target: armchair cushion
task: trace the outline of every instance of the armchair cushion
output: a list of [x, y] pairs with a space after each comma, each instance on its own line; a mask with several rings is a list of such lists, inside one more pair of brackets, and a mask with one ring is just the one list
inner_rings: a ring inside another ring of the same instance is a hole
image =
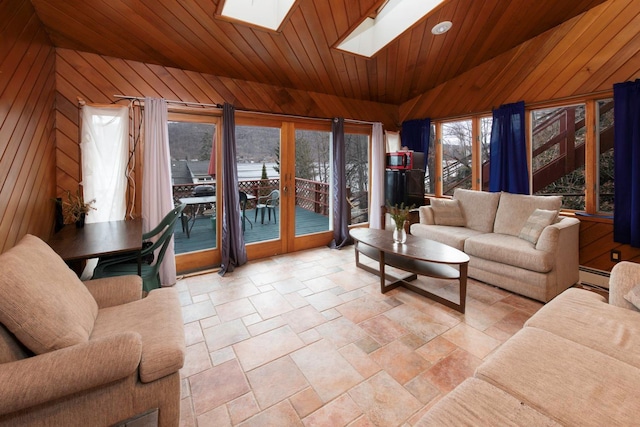
[[46, 243], [34, 236], [26, 235], [17, 245], [0, 255], [0, 323], [4, 324], [24, 345], [36, 354], [40, 354], [88, 341], [98, 312], [97, 302], [76, 275]]
[[151, 291], [147, 297], [130, 303], [100, 310], [92, 335], [91, 340], [98, 339], [128, 331], [137, 332], [142, 338], [142, 353], [139, 370], [141, 382], [147, 383], [178, 371], [183, 365], [186, 351], [185, 346], [182, 315], [178, 300], [177, 290], [173, 288], [159, 288]]
[[142, 298], [142, 277], [135, 275], [130, 275], [126, 276], [116, 276], [84, 281], [85, 285], [96, 301], [100, 309], [128, 303]]

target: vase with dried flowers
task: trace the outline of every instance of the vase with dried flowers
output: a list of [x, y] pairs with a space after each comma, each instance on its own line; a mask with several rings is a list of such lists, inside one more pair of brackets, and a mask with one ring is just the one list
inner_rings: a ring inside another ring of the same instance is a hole
[[75, 223], [77, 228], [82, 228], [84, 225], [85, 218], [89, 211], [97, 209], [91, 205], [95, 204], [95, 199], [88, 202], [85, 202], [79, 188], [74, 196], [69, 190], [66, 190], [66, 199], [61, 200], [63, 214], [67, 223]]
[[394, 243], [403, 244], [406, 240], [406, 235], [405, 224], [407, 220], [410, 210], [414, 208], [415, 205], [407, 206], [403, 203], [399, 204], [401, 205], [396, 204], [392, 206], [388, 203], [386, 208], [391, 217], [394, 222], [393, 239]]

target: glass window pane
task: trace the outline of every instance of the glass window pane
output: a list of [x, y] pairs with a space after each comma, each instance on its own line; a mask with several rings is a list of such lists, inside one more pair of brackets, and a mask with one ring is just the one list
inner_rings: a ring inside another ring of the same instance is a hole
[[[209, 169], [215, 124], [177, 121], [170, 121], [168, 125], [170, 156], [171, 154], [173, 195], [175, 203], [188, 202], [183, 215], [182, 221], [177, 222], [174, 231], [174, 245], [176, 254], [191, 252], [216, 247], [216, 214], [215, 191], [216, 187], [215, 174], [209, 175]], [[198, 191], [206, 190], [207, 195], [194, 193], [197, 186], [208, 186], [200, 187]]]
[[597, 194], [598, 211], [605, 213], [612, 213], [614, 209], [614, 131], [614, 109], [613, 98], [602, 100], [597, 102], [598, 119], [597, 124], [598, 128], [597, 133], [599, 151], [598, 170], [599, 176]]
[[585, 105], [572, 106], [537, 110], [532, 111], [533, 187], [533, 193], [541, 195], [563, 195], [563, 209], [585, 210], [585, 176], [584, 172], [585, 156]]
[[329, 219], [330, 207], [329, 188], [331, 181], [330, 145], [331, 131], [322, 131], [297, 129], [295, 135], [296, 146], [295, 169], [295, 189], [296, 193], [295, 220], [295, 235], [297, 236], [325, 231], [329, 231]]
[[435, 162], [435, 124], [431, 124], [428, 154], [427, 161], [427, 168], [425, 172], [425, 190], [426, 194], [435, 194], [435, 177], [437, 176], [437, 172]]
[[236, 154], [239, 190], [247, 194], [248, 199], [245, 205], [241, 207], [245, 243], [248, 244], [262, 241], [278, 239], [280, 235], [280, 202], [279, 198], [280, 186], [280, 128], [259, 126], [242, 126], [236, 125]]
[[481, 152], [481, 162], [482, 166], [481, 175], [482, 191], [489, 191], [490, 154], [490, 143], [493, 117], [482, 117], [480, 120], [480, 130]]
[[358, 224], [368, 222], [369, 186], [369, 136], [362, 134], [351, 134], [345, 133], [346, 159], [346, 173], [347, 191], [349, 200], [350, 218], [349, 224]]
[[443, 142], [443, 194], [448, 195], [453, 195], [455, 188], [471, 189], [472, 185], [472, 124], [472, 120], [461, 120], [463, 121], [447, 122], [442, 124]]

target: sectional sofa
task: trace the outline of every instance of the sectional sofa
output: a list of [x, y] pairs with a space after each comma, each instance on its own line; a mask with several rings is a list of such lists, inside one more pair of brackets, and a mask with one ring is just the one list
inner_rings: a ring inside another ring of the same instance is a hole
[[419, 207], [419, 223], [412, 224], [410, 230], [411, 234], [438, 241], [463, 251], [470, 257], [468, 276], [476, 279], [546, 303], [578, 281], [579, 221], [573, 217], [559, 216], [562, 199], [558, 196], [535, 196], [456, 189], [452, 199], [431, 198], [430, 205]]
[[637, 391], [640, 378], [640, 264], [622, 262], [614, 267], [611, 274], [609, 304], [603, 296], [583, 289], [569, 289], [544, 306], [526, 322], [525, 326], [478, 367], [473, 377], [466, 380], [431, 408], [416, 425], [421, 426], [624, 426], [639, 425], [640, 395]]

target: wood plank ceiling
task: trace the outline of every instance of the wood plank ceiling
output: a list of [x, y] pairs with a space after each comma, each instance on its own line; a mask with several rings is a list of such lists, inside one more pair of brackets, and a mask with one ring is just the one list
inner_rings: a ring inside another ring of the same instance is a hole
[[[605, 0], [446, 0], [435, 10], [370, 59], [356, 56], [336, 50], [333, 46], [382, 4], [385, 0], [299, 0], [278, 33], [220, 19], [216, 14], [221, 0], [143, 0], [132, 2], [128, 0], [87, 1], [83, 0], [30, 0], [54, 45], [63, 48], [172, 67], [213, 75], [350, 98], [398, 105], [427, 91], [592, 8]], [[430, 28], [443, 20], [453, 21], [453, 29], [442, 36], [433, 36]]]

